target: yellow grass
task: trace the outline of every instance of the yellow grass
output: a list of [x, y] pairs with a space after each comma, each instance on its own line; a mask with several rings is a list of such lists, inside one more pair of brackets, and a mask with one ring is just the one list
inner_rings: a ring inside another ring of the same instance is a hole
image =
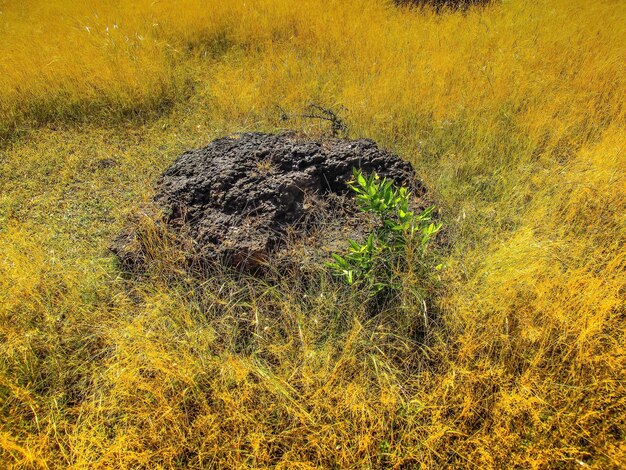
[[[383, 0], [230, 1], [0, 1], [0, 466], [22, 468], [104, 467], [349, 468], [507, 468], [618, 468], [626, 465], [626, 73], [626, 3], [621, 1], [513, 0], [461, 14], [403, 10]], [[343, 110], [351, 135], [371, 137], [411, 161], [437, 201], [449, 240], [424, 339], [414, 333], [425, 328], [415, 293], [421, 282], [407, 274], [403, 305], [369, 317], [350, 294], [322, 276], [313, 284], [273, 275], [264, 280], [242, 279], [226, 272], [200, 281], [176, 273], [176, 252], [154, 227], [144, 226], [158, 255], [146, 278], [124, 279], [106, 248], [126, 221], [149, 198], [157, 176], [181, 151], [232, 131], [292, 128], [318, 133], [320, 124], [297, 118], [283, 123], [278, 107], [298, 115], [310, 101]]]

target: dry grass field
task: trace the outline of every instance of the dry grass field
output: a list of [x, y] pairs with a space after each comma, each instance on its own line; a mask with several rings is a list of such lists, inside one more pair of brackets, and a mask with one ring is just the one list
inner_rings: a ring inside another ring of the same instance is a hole
[[[138, 0], [134, 1], [0, 0], [0, 468], [625, 468], [626, 461], [626, 2], [615, 0], [509, 0], [462, 13], [400, 8], [385, 0]], [[305, 119], [282, 120], [280, 109], [296, 115], [312, 102], [341, 111], [352, 137], [370, 137], [412, 163], [437, 204], [448, 242], [438, 253], [445, 265], [429, 288], [428, 324], [417, 291], [423, 283], [409, 271], [398, 303], [373, 315], [364, 311], [357, 296], [322, 274], [314, 283], [276, 274], [258, 280], [223, 271], [202, 277], [178, 272], [175, 250], [159, 230], [153, 230], [156, 257], [146, 276], [125, 277], [107, 248], [128, 219], [151, 198], [155, 179], [183, 151], [235, 131], [291, 128], [314, 135], [325, 131], [325, 124]]]

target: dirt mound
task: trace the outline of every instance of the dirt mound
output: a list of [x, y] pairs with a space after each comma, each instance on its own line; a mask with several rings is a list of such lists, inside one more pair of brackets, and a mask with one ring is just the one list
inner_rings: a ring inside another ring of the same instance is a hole
[[[183, 153], [163, 175], [158, 184], [155, 202], [164, 210], [166, 223], [176, 231], [192, 239], [196, 254], [206, 261], [218, 261], [242, 268], [253, 268], [261, 263], [281, 244], [287, 231], [305, 233], [312, 220], [319, 220], [320, 212], [329, 213], [340, 222], [344, 212], [340, 210], [342, 198], [348, 191], [346, 183], [352, 176], [353, 167], [360, 168], [366, 173], [374, 172], [421, 192], [421, 186], [415, 181], [412, 166], [392, 154], [379, 148], [372, 140], [346, 140], [331, 138], [320, 140], [308, 140], [291, 133], [274, 134], [247, 133], [215, 140], [206, 147]], [[134, 259], [128, 248], [127, 238], [121, 237], [114, 249], [122, 261]]]
[[439, 12], [447, 10], [460, 10], [465, 11], [471, 7], [482, 6], [486, 6], [495, 3], [496, 0], [395, 0], [396, 5], [401, 5], [421, 7], [428, 7], [432, 8], [436, 11]]

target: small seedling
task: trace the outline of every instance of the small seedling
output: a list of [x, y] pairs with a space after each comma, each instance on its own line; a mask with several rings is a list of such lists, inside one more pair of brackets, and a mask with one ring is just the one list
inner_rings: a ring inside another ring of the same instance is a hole
[[357, 205], [360, 211], [374, 213], [379, 219], [379, 224], [363, 243], [350, 239], [347, 253], [343, 255], [333, 254], [333, 261], [327, 264], [334, 275], [342, 279], [350, 286], [366, 284], [372, 296], [386, 289], [394, 289], [399, 287], [394, 280], [395, 274], [406, 260], [407, 246], [417, 247], [418, 251], [422, 254], [426, 251], [429, 243], [440, 230], [442, 226], [431, 221], [433, 206], [417, 214], [409, 208], [411, 194], [406, 187], [398, 187], [385, 178], [381, 179], [374, 171], [367, 177], [356, 167], [353, 171], [353, 178], [348, 184], [355, 194]]

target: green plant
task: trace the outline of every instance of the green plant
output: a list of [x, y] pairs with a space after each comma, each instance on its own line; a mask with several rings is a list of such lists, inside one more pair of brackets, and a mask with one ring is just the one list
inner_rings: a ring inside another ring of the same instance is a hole
[[411, 194], [406, 187], [398, 187], [385, 178], [381, 179], [374, 171], [367, 177], [356, 167], [353, 171], [353, 179], [347, 184], [356, 194], [356, 201], [360, 211], [373, 213], [378, 217], [379, 223], [362, 244], [348, 238], [349, 248], [345, 255], [333, 254], [333, 261], [327, 263], [334, 275], [343, 279], [348, 285], [365, 284], [370, 294], [374, 295], [384, 290], [400, 288], [400, 284], [396, 280], [408, 261], [408, 253], [424, 256], [429, 243], [441, 228], [441, 224], [435, 224], [432, 220], [433, 206], [417, 214], [410, 207]]

